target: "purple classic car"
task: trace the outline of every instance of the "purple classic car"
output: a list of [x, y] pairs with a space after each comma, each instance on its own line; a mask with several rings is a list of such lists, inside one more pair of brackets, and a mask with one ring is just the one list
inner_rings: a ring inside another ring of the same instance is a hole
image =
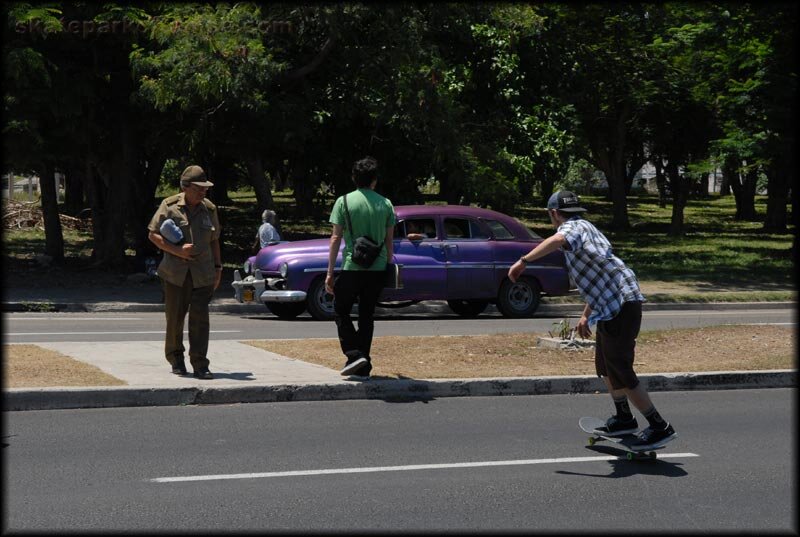
[[[488, 209], [454, 205], [395, 206], [397, 221], [394, 236], [395, 263], [401, 267], [401, 284], [383, 289], [380, 307], [400, 307], [428, 300], [446, 300], [453, 312], [466, 317], [478, 316], [491, 303], [495, 303], [502, 314], [509, 317], [529, 317], [538, 309], [541, 295], [566, 295], [571, 288], [562, 253], [556, 252], [528, 265], [522, 277], [514, 284], [507, 277], [508, 268], [543, 239], [514, 218]], [[333, 319], [333, 297], [324, 291], [329, 243], [329, 238], [270, 244], [244, 263], [245, 279], [236, 270], [233, 284], [236, 299], [242, 302], [262, 301], [275, 316], [286, 319], [295, 317], [307, 309], [313, 318], [320, 320]], [[341, 252], [335, 270], [341, 270]]]

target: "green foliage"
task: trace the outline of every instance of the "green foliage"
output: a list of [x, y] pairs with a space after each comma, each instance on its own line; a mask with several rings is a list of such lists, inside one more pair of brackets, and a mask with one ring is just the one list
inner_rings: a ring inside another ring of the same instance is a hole
[[[561, 186], [586, 193], [598, 168], [618, 191], [627, 169], [649, 160], [677, 164], [677, 179], [690, 181], [708, 170], [732, 161], [736, 171], [764, 173], [792, 151], [796, 63], [793, 47], [797, 9], [787, 4], [449, 4], [266, 4], [212, 3], [5, 4], [9, 41], [3, 51], [5, 73], [3, 142], [9, 169], [30, 170], [46, 159], [63, 168], [99, 170], [102, 185], [118, 185], [107, 178], [123, 158], [134, 170], [119, 189], [146, 199], [155, 189], [155, 178], [145, 178], [143, 162], [168, 162], [160, 175], [159, 194], [174, 188], [180, 166], [193, 161], [211, 166], [232, 190], [247, 182], [263, 205], [275, 184], [291, 187], [298, 216], [322, 221], [326, 201], [353, 187], [349, 178], [352, 161], [371, 153], [381, 164], [380, 190], [398, 203], [421, 202], [434, 191], [441, 201], [472, 203], [511, 212]], [[60, 18], [100, 22], [127, 21], [143, 31], [85, 37], [64, 32]], [[263, 31], [268, 21], [288, 21], [291, 31], [283, 35]], [[16, 32], [16, 26], [41, 22], [42, 34]], [[602, 210], [615, 212], [629, 209], [625, 195]], [[119, 155], [121, 124], [134, 143]]]
[[570, 327], [570, 322], [569, 318], [565, 318], [560, 321], [552, 323], [553, 329], [548, 331], [549, 336], [555, 338], [559, 338], [563, 340], [572, 339], [575, 333], [575, 329]]

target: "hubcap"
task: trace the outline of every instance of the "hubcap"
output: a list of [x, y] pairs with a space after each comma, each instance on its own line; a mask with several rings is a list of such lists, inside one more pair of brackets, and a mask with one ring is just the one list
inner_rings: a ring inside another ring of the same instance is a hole
[[319, 307], [324, 311], [332, 315], [334, 312], [333, 296], [326, 292], [324, 286], [321, 286], [318, 292], [316, 297], [316, 301]]
[[517, 282], [510, 288], [508, 293], [510, 305], [516, 310], [526, 310], [532, 304], [533, 298], [533, 294], [530, 286], [524, 283]]

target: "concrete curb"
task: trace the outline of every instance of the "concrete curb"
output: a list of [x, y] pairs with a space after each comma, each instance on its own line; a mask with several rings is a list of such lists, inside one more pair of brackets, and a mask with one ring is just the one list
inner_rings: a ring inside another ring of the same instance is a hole
[[[371, 380], [364, 382], [345, 381], [331, 384], [298, 384], [231, 387], [141, 388], [120, 387], [70, 388], [17, 388], [4, 390], [3, 411], [156, 406], [231, 404], [272, 402], [371, 399], [394, 400], [429, 400], [442, 397], [573, 394], [605, 393], [604, 383], [597, 376], [494, 378], [490, 379], [443, 379], [421, 380], [407, 379]], [[765, 388], [796, 388], [797, 370], [767, 370], [763, 371], [728, 371], [639, 375], [649, 391], [706, 390]]]
[[[121, 312], [164, 312], [164, 306], [160, 303], [130, 303], [116, 302], [94, 303], [46, 303], [24, 302], [4, 302], [2, 306], [2, 312], [102, 312], [106, 311]], [[718, 302], [698, 303], [644, 302], [643, 311], [672, 310], [735, 310], [758, 309], [787, 309], [796, 307], [797, 302], [782, 301], [778, 302]], [[393, 312], [408, 314], [449, 314], [453, 313], [445, 303], [431, 302], [427, 304], [411, 306], [402, 309], [378, 308], [375, 314], [382, 315]], [[269, 314], [263, 304], [216, 303], [212, 302], [208, 308], [214, 313], [257, 314]], [[583, 304], [541, 304], [535, 315], [553, 315], [572, 314], [579, 315], [583, 309]], [[495, 314], [496, 308], [490, 304], [485, 312]]]

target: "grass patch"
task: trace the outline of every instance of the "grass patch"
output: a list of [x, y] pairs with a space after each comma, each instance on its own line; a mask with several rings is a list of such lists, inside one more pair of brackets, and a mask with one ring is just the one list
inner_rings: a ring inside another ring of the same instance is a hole
[[[629, 196], [629, 214], [632, 230], [625, 232], [609, 231], [612, 211], [612, 203], [599, 196], [582, 196], [582, 201], [589, 211], [586, 217], [611, 239], [615, 251], [635, 272], [643, 284], [653, 281], [675, 286], [692, 281], [682, 289], [672, 288], [667, 294], [657, 290], [644, 292], [650, 301], [688, 301], [707, 302], [723, 300], [741, 301], [794, 300], [792, 241], [795, 231], [793, 224], [785, 234], [762, 233], [762, 222], [738, 222], [734, 220], [735, 202], [732, 196], [690, 200], [685, 212], [686, 235], [682, 237], [667, 236], [672, 207], [659, 208], [657, 197], [648, 195]], [[220, 217], [223, 230], [223, 263], [227, 271], [238, 267], [248, 257], [261, 219], [255, 195], [250, 188], [229, 193], [230, 203], [220, 206]], [[298, 240], [329, 237], [330, 232], [329, 215], [334, 199], [329, 196], [317, 196], [312, 216], [301, 215], [296, 207], [292, 191], [286, 190], [272, 193], [283, 239]], [[36, 278], [38, 270], [32, 259], [44, 251], [44, 232], [36, 229], [6, 229], [3, 254], [8, 272], [24, 273], [26, 278]], [[93, 240], [90, 232], [64, 230], [66, 265], [61, 273], [81, 270], [89, 266]], [[530, 204], [517, 207], [513, 215], [544, 237], [549, 237], [553, 232], [543, 208]], [[766, 196], [756, 196], [757, 217], [763, 218], [766, 212]], [[546, 300], [552, 303], [576, 301], [572, 296]], [[426, 194], [427, 204], [443, 203]], [[178, 191], [171, 189], [159, 193], [160, 198]], [[93, 273], [81, 273], [83, 278], [95, 277]]]
[[[659, 208], [657, 196], [629, 196], [629, 217], [632, 227], [631, 231], [617, 232], [609, 230], [613, 205], [600, 196], [582, 196], [582, 201], [588, 212], [585, 217], [596, 225], [610, 240], [615, 251], [635, 272], [641, 281], [654, 280], [672, 282], [699, 280], [714, 285], [736, 286], [740, 288], [783, 290], [793, 289], [792, 241], [795, 230], [793, 224], [785, 234], [763, 233], [762, 222], [747, 222], [735, 221], [735, 199], [731, 196], [690, 200], [684, 214], [686, 234], [682, 237], [667, 236], [671, 219], [671, 206]], [[545, 238], [553, 234], [544, 209], [522, 208], [520, 219]], [[756, 208], [759, 219], [764, 219], [766, 212], [766, 196], [756, 196]]]
[[[373, 369], [372, 376], [376, 378], [414, 378], [418, 379], [594, 375], [594, 349], [568, 350], [536, 348], [537, 337], [548, 337], [546, 333], [514, 333], [470, 336], [424, 336], [414, 337], [388, 336], [375, 338], [372, 347]], [[789, 369], [795, 367], [794, 359], [795, 333], [790, 327], [741, 325], [642, 332], [636, 345], [636, 373], [694, 372], [701, 371]], [[270, 340], [248, 341], [244, 343], [285, 356], [339, 370], [345, 362], [337, 339], [309, 340]]]
[[21, 388], [67, 386], [111, 386], [126, 385], [127, 383], [102, 371], [96, 367], [73, 359], [57, 352], [34, 345], [26, 344], [16, 344], [12, 345], [4, 345], [3, 388]]

